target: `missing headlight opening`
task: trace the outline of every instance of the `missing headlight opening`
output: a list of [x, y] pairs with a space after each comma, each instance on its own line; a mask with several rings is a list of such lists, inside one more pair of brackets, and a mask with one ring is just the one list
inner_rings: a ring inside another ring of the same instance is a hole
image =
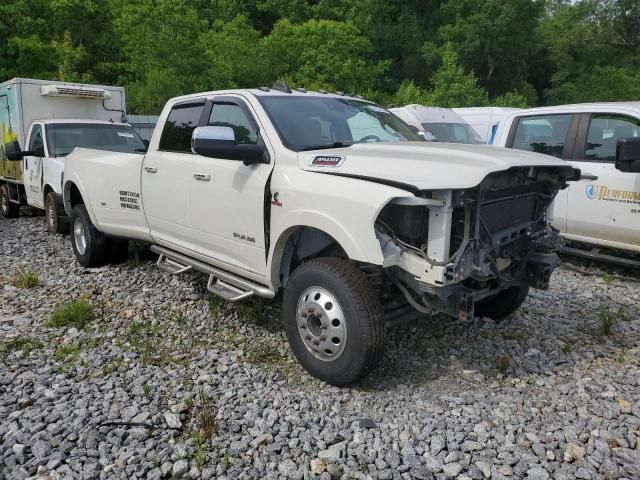
[[428, 314], [441, 313], [463, 320], [474, 318], [474, 305], [484, 300], [488, 301], [504, 290], [516, 287], [546, 289], [552, 272], [558, 261], [554, 252], [561, 246], [558, 232], [547, 223], [547, 210], [559, 190], [565, 188], [565, 172], [552, 168], [513, 168], [507, 171], [490, 174], [476, 187], [468, 189], [422, 192], [414, 198], [397, 199], [384, 207], [376, 222], [376, 233], [383, 250], [385, 275], [409, 304], [421, 312]]

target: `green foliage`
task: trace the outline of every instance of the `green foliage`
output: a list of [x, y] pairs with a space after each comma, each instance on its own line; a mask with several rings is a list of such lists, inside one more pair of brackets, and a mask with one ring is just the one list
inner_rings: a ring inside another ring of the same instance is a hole
[[19, 268], [14, 271], [13, 281], [12, 282], [15, 287], [25, 289], [32, 288], [36, 287], [39, 283], [39, 279], [37, 274], [35, 271], [27, 269], [28, 270], [19, 269]]
[[206, 90], [266, 85], [283, 78], [293, 86], [358, 93], [382, 103], [419, 103], [442, 106], [487, 105], [524, 107], [545, 103], [639, 99], [640, 95], [640, 3], [635, 0], [491, 0], [437, 0], [422, 2], [402, 0], [143, 0], [7, 0], [0, 3], [0, 81], [16, 76], [125, 85], [129, 113], [158, 113], [169, 97]]
[[94, 317], [93, 306], [83, 299], [56, 306], [47, 322], [47, 326], [59, 328], [64, 327], [74, 327], [79, 330], [87, 327], [89, 323]]
[[478, 86], [476, 76], [472, 73], [465, 73], [464, 69], [458, 62], [458, 56], [453, 48], [452, 44], [447, 44], [442, 55], [442, 65], [434, 74], [431, 79], [433, 87], [426, 97], [426, 104], [442, 107], [483, 106], [488, 104], [488, 97], [486, 92], [483, 88]]
[[10, 354], [14, 352], [20, 352], [22, 358], [27, 357], [33, 351], [41, 349], [43, 346], [39, 340], [31, 337], [22, 336], [12, 338], [0, 343], [0, 360], [5, 361]]
[[613, 332], [617, 324], [621, 321], [627, 321], [627, 316], [623, 307], [621, 306], [616, 309], [614, 309], [607, 305], [601, 305], [599, 316], [599, 333], [603, 336], [610, 336]]
[[388, 62], [384, 61], [372, 62], [368, 59], [373, 52], [372, 45], [353, 23], [328, 20], [310, 20], [302, 24], [294, 24], [284, 18], [276, 23], [270, 35], [264, 39], [263, 51], [268, 60], [268, 68], [272, 75], [272, 80], [284, 79], [295, 85], [311, 89], [341, 90], [356, 93], [368, 88], [375, 88], [379, 79], [384, 75]]

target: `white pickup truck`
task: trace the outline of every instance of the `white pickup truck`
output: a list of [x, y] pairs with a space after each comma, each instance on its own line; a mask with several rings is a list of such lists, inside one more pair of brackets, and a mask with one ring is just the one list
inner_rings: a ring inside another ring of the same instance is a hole
[[554, 106], [515, 111], [502, 120], [493, 145], [542, 153], [567, 160], [583, 172], [582, 180], [559, 194], [554, 203], [553, 214], [553, 223], [567, 240], [576, 244], [564, 249], [569, 253], [626, 264], [640, 266], [640, 262], [632, 258], [622, 259], [606, 254], [606, 249], [612, 249], [616, 252], [640, 253], [640, 102], [615, 102]]
[[146, 155], [77, 149], [65, 159], [64, 203], [72, 223], [71, 245], [81, 266], [103, 264], [111, 250], [124, 248], [121, 238], [151, 242], [160, 268], [175, 275], [193, 269], [209, 275], [208, 290], [233, 302], [254, 295], [270, 299], [282, 292], [284, 327], [294, 355], [312, 375], [336, 385], [346, 385], [361, 377], [380, 360], [384, 346], [385, 318], [439, 314], [465, 320], [476, 314], [500, 318], [520, 307], [530, 287], [545, 288], [556, 263], [557, 232], [547, 225], [546, 210], [559, 190], [579, 173], [565, 161], [538, 154], [481, 146], [426, 143], [410, 127], [388, 111], [368, 101], [343, 95], [292, 89], [279, 82], [271, 88], [200, 93], [170, 100], [163, 110]]

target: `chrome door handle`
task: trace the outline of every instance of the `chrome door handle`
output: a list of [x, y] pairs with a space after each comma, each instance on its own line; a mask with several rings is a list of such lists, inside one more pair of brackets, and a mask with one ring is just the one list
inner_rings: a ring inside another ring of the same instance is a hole
[[588, 173], [582, 173], [580, 179], [581, 180], [594, 180], [592, 181], [598, 180], [598, 177], [599, 176]]
[[203, 181], [210, 181], [211, 177], [210, 174], [208, 174], [194, 173], [193, 175], [196, 180]]
[[144, 170], [149, 173], [157, 173], [157, 168], [155, 167], [150, 166], [146, 166], [145, 168], [144, 166]]

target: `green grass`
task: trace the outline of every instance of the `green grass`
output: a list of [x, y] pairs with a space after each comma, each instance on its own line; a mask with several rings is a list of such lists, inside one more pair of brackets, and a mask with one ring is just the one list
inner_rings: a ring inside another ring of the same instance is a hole
[[0, 360], [4, 361], [12, 352], [21, 352], [21, 357], [24, 358], [28, 356], [32, 352], [41, 349], [43, 346], [40, 341], [31, 337], [16, 337], [0, 343]]
[[223, 472], [226, 473], [229, 469], [231, 466], [231, 462], [229, 454], [225, 451], [223, 458], [222, 463]]
[[200, 391], [198, 401], [194, 406], [195, 413], [198, 431], [205, 439], [209, 439], [216, 433], [218, 428], [216, 420], [217, 409], [212, 398], [207, 395], [204, 391]]
[[27, 269], [25, 270], [19, 268], [15, 270], [13, 278], [13, 285], [18, 288], [27, 289], [36, 287], [39, 283], [39, 279], [37, 274], [35, 271]]
[[614, 276], [612, 274], [605, 272], [604, 272], [602, 276], [602, 278], [604, 282], [606, 285], [610, 285], [612, 284], [614, 280]]
[[70, 367], [77, 362], [79, 355], [81, 351], [81, 346], [76, 343], [61, 345], [56, 351], [53, 357], [61, 363], [59, 369], [60, 372], [64, 372]]
[[627, 319], [627, 317], [623, 307], [621, 306], [616, 310], [612, 309], [606, 305], [601, 305], [599, 316], [599, 333], [603, 336], [610, 336], [614, 331], [616, 325], [621, 321]]
[[144, 396], [147, 399], [151, 398], [150, 397], [151, 389], [149, 385], [145, 383], [145, 384], [142, 385]]
[[85, 329], [94, 317], [93, 307], [86, 300], [78, 300], [75, 301], [56, 306], [53, 311], [47, 323], [47, 326], [59, 328], [66, 327], [76, 327], [78, 330]]
[[192, 437], [194, 442], [194, 453], [193, 457], [198, 468], [200, 468], [204, 465], [206, 458], [206, 446], [207, 440], [204, 435], [204, 434], [200, 432], [195, 432]]

